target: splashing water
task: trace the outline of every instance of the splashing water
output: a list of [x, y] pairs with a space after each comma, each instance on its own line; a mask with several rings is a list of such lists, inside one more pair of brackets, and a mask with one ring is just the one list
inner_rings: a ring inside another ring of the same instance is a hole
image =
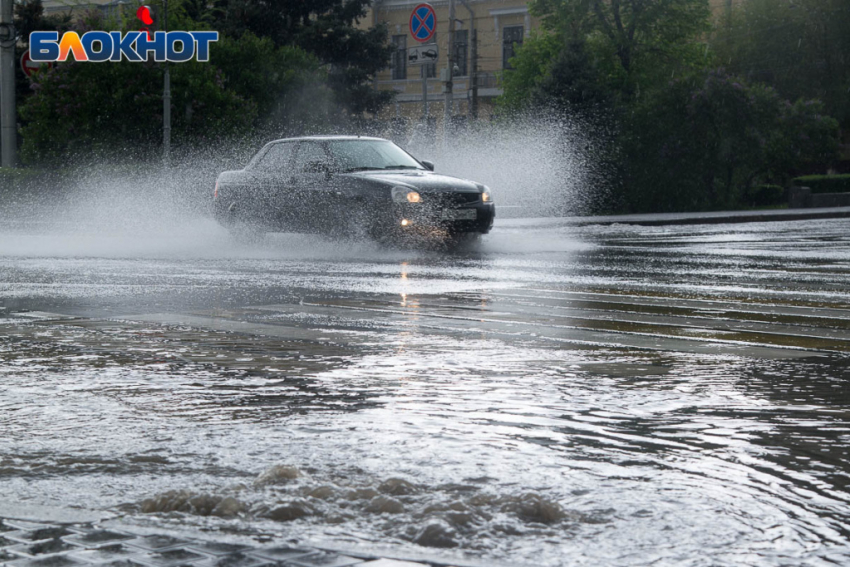
[[596, 150], [591, 134], [577, 120], [549, 117], [533, 118], [527, 117], [504, 123], [490, 124], [454, 137], [437, 153], [437, 170], [446, 174], [475, 180], [488, 185], [493, 191], [500, 217], [558, 216], [584, 212], [587, 208], [590, 187], [599, 175], [592, 156]]
[[[161, 169], [139, 166], [121, 166], [105, 163], [78, 169], [74, 174], [34, 182], [27, 190], [0, 204], [0, 216], [8, 230], [22, 229], [30, 235], [36, 231], [44, 246], [31, 242], [39, 254], [49, 253], [52, 245], [61, 253], [115, 254], [123, 247], [129, 256], [149, 250], [165, 251], [172, 245], [177, 252], [198, 252], [205, 247], [226, 248], [226, 235], [209, 216], [215, 179], [221, 171], [241, 168], [267, 139], [238, 148], [210, 148], [193, 152], [178, 163], [166, 174]], [[437, 161], [437, 172], [478, 181], [491, 187], [496, 200], [498, 218], [561, 215], [585, 209], [587, 189], [596, 175], [592, 158], [592, 146], [578, 123], [565, 120], [527, 118], [503, 123], [483, 124], [451, 138], [437, 148], [410, 148], [416, 156], [425, 159], [431, 157]], [[107, 234], [119, 249], [105, 247], [102, 240]], [[45, 234], [54, 236], [44, 242]]]

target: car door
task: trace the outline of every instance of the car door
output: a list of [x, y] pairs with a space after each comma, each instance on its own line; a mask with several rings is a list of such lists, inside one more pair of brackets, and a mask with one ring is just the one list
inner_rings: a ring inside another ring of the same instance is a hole
[[294, 193], [298, 195], [299, 226], [306, 231], [325, 231], [333, 228], [338, 223], [337, 202], [339, 198], [334, 165], [325, 143], [320, 141], [301, 141], [298, 147], [293, 164], [293, 175], [291, 181]]
[[297, 144], [293, 142], [279, 142], [271, 145], [251, 169], [254, 195], [252, 202], [252, 213], [262, 220], [266, 224], [284, 230], [294, 230], [297, 219], [293, 210], [296, 199], [291, 182], [293, 167], [292, 162]]

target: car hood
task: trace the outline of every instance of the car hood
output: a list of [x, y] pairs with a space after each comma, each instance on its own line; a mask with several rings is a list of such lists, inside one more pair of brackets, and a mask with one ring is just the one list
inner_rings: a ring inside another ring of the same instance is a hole
[[406, 186], [422, 192], [481, 192], [484, 186], [471, 181], [427, 171], [413, 170], [392, 170], [388, 171], [369, 171], [357, 172], [344, 175], [362, 179], [366, 179], [390, 186]]

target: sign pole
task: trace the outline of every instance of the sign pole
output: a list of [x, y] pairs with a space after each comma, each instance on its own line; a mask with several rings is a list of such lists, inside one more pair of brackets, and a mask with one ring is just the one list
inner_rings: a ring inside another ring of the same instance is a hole
[[477, 69], [477, 47], [478, 43], [476, 21], [475, 13], [469, 4], [467, 0], [460, 0], [469, 12], [470, 16], [470, 26], [472, 29], [471, 58], [471, 93], [470, 116], [473, 120], [477, 120], [478, 116], [478, 92]]
[[472, 29], [472, 48], [471, 52], [472, 64], [472, 90], [471, 113], [473, 120], [478, 120], [478, 75], [477, 60], [478, 56], [477, 51], [478, 40], [477, 33], [477, 28]]
[[15, 167], [17, 163], [17, 140], [15, 86], [15, 60], [14, 53], [16, 41], [16, 35], [13, 20], [13, 0], [0, 0], [0, 147], [0, 167]]
[[[164, 72], [163, 105], [163, 164], [166, 169], [170, 167], [170, 152], [171, 130], [171, 91], [169, 65], [166, 60]], [[164, 30], [167, 34], [168, 28], [168, 1], [164, 0], [163, 16]]]
[[445, 87], [445, 103], [444, 126], [444, 139], [447, 145], [450, 135], [450, 126], [452, 114], [453, 98], [453, 68], [455, 59], [454, 55], [455, 23], [455, 0], [449, 0], [449, 23], [448, 46], [448, 62]]
[[[428, 42], [435, 35], [437, 19], [433, 7], [426, 3], [421, 3], [415, 7], [411, 13], [409, 24], [409, 29], [413, 39], [421, 44]], [[409, 49], [407, 54], [410, 64], [420, 65], [422, 85], [423, 116], [426, 120], [429, 115], [427, 92], [427, 71], [425, 66], [429, 60], [436, 61], [437, 55], [437, 45], [423, 45]]]
[[423, 116], [427, 119], [429, 115], [429, 111], [427, 95], [427, 67], [423, 65], [424, 66], [420, 66], [422, 82], [422, 90], [423, 112]]

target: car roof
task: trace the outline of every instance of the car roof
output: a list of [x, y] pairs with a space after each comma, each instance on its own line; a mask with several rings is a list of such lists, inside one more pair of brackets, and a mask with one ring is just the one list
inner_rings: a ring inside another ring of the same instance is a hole
[[325, 136], [309, 136], [288, 138], [273, 140], [267, 143], [302, 141], [335, 141], [358, 140], [383, 141], [389, 141], [383, 138], [363, 136], [341, 135], [327, 135]]

